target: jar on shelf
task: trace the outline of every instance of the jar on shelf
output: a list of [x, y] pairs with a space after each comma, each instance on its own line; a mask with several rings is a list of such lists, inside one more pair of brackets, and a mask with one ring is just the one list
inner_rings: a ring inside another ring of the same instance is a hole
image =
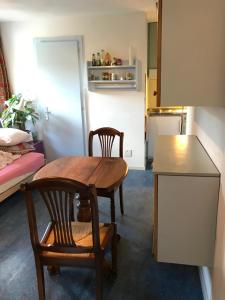
[[90, 80], [93, 81], [95, 80], [95, 76], [93, 71], [92, 71], [90, 76]]
[[111, 73], [111, 80], [117, 80], [118, 77], [116, 73]]
[[110, 73], [108, 72], [103, 72], [102, 75], [102, 80], [110, 80]]
[[132, 80], [133, 78], [133, 73], [129, 72], [127, 72], [126, 75], [126, 80]]

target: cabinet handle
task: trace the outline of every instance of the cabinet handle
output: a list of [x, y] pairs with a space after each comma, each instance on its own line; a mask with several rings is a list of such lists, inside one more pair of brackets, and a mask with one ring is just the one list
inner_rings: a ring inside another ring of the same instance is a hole
[[156, 96], [157, 95], [157, 91], [154, 91], [153, 94], [153, 96]]

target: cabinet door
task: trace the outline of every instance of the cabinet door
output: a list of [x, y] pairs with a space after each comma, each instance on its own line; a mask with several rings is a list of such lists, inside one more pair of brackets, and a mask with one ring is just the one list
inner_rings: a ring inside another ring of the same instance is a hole
[[209, 0], [159, 0], [159, 7], [158, 42], [158, 105], [163, 106], [185, 105], [186, 106], [225, 106], [225, 28], [224, 24], [225, 14], [225, 0], [219, 0], [215, 1]]
[[216, 233], [216, 228], [219, 182], [219, 177], [182, 176], [158, 175], [158, 185], [157, 198], [155, 201], [157, 216], [157, 243], [157, 261], [202, 266], [213, 266], [214, 248]]

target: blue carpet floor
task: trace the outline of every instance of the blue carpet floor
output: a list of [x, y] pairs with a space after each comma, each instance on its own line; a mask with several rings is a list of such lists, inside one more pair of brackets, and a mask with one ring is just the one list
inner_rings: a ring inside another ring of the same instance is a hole
[[[106, 278], [104, 282], [104, 299], [113, 300], [203, 300], [197, 267], [162, 263], [158, 263], [152, 258], [151, 247], [153, 192], [153, 179], [151, 171], [130, 171], [124, 183], [124, 193], [125, 215], [120, 216], [118, 201], [116, 201], [116, 219], [121, 239], [118, 245], [118, 275], [116, 279]], [[19, 192], [0, 204], [0, 300], [25, 300], [38, 299], [33, 255], [30, 244], [24, 200]], [[56, 276], [49, 276], [45, 270], [46, 296], [48, 300], [94, 300], [95, 276], [94, 271], [85, 269], [61, 268], [61, 274]], [[101, 221], [109, 220], [110, 212], [108, 199], [100, 198], [99, 203], [100, 217]], [[46, 222], [46, 215], [40, 202], [37, 200], [37, 210], [42, 219], [40, 227]]]

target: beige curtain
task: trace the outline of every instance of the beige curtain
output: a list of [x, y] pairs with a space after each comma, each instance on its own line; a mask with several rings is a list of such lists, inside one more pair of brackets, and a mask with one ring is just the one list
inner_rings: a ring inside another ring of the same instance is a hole
[[11, 95], [9, 83], [7, 73], [4, 57], [2, 43], [0, 39], [0, 109], [1, 111], [4, 107], [4, 101], [8, 99]]

